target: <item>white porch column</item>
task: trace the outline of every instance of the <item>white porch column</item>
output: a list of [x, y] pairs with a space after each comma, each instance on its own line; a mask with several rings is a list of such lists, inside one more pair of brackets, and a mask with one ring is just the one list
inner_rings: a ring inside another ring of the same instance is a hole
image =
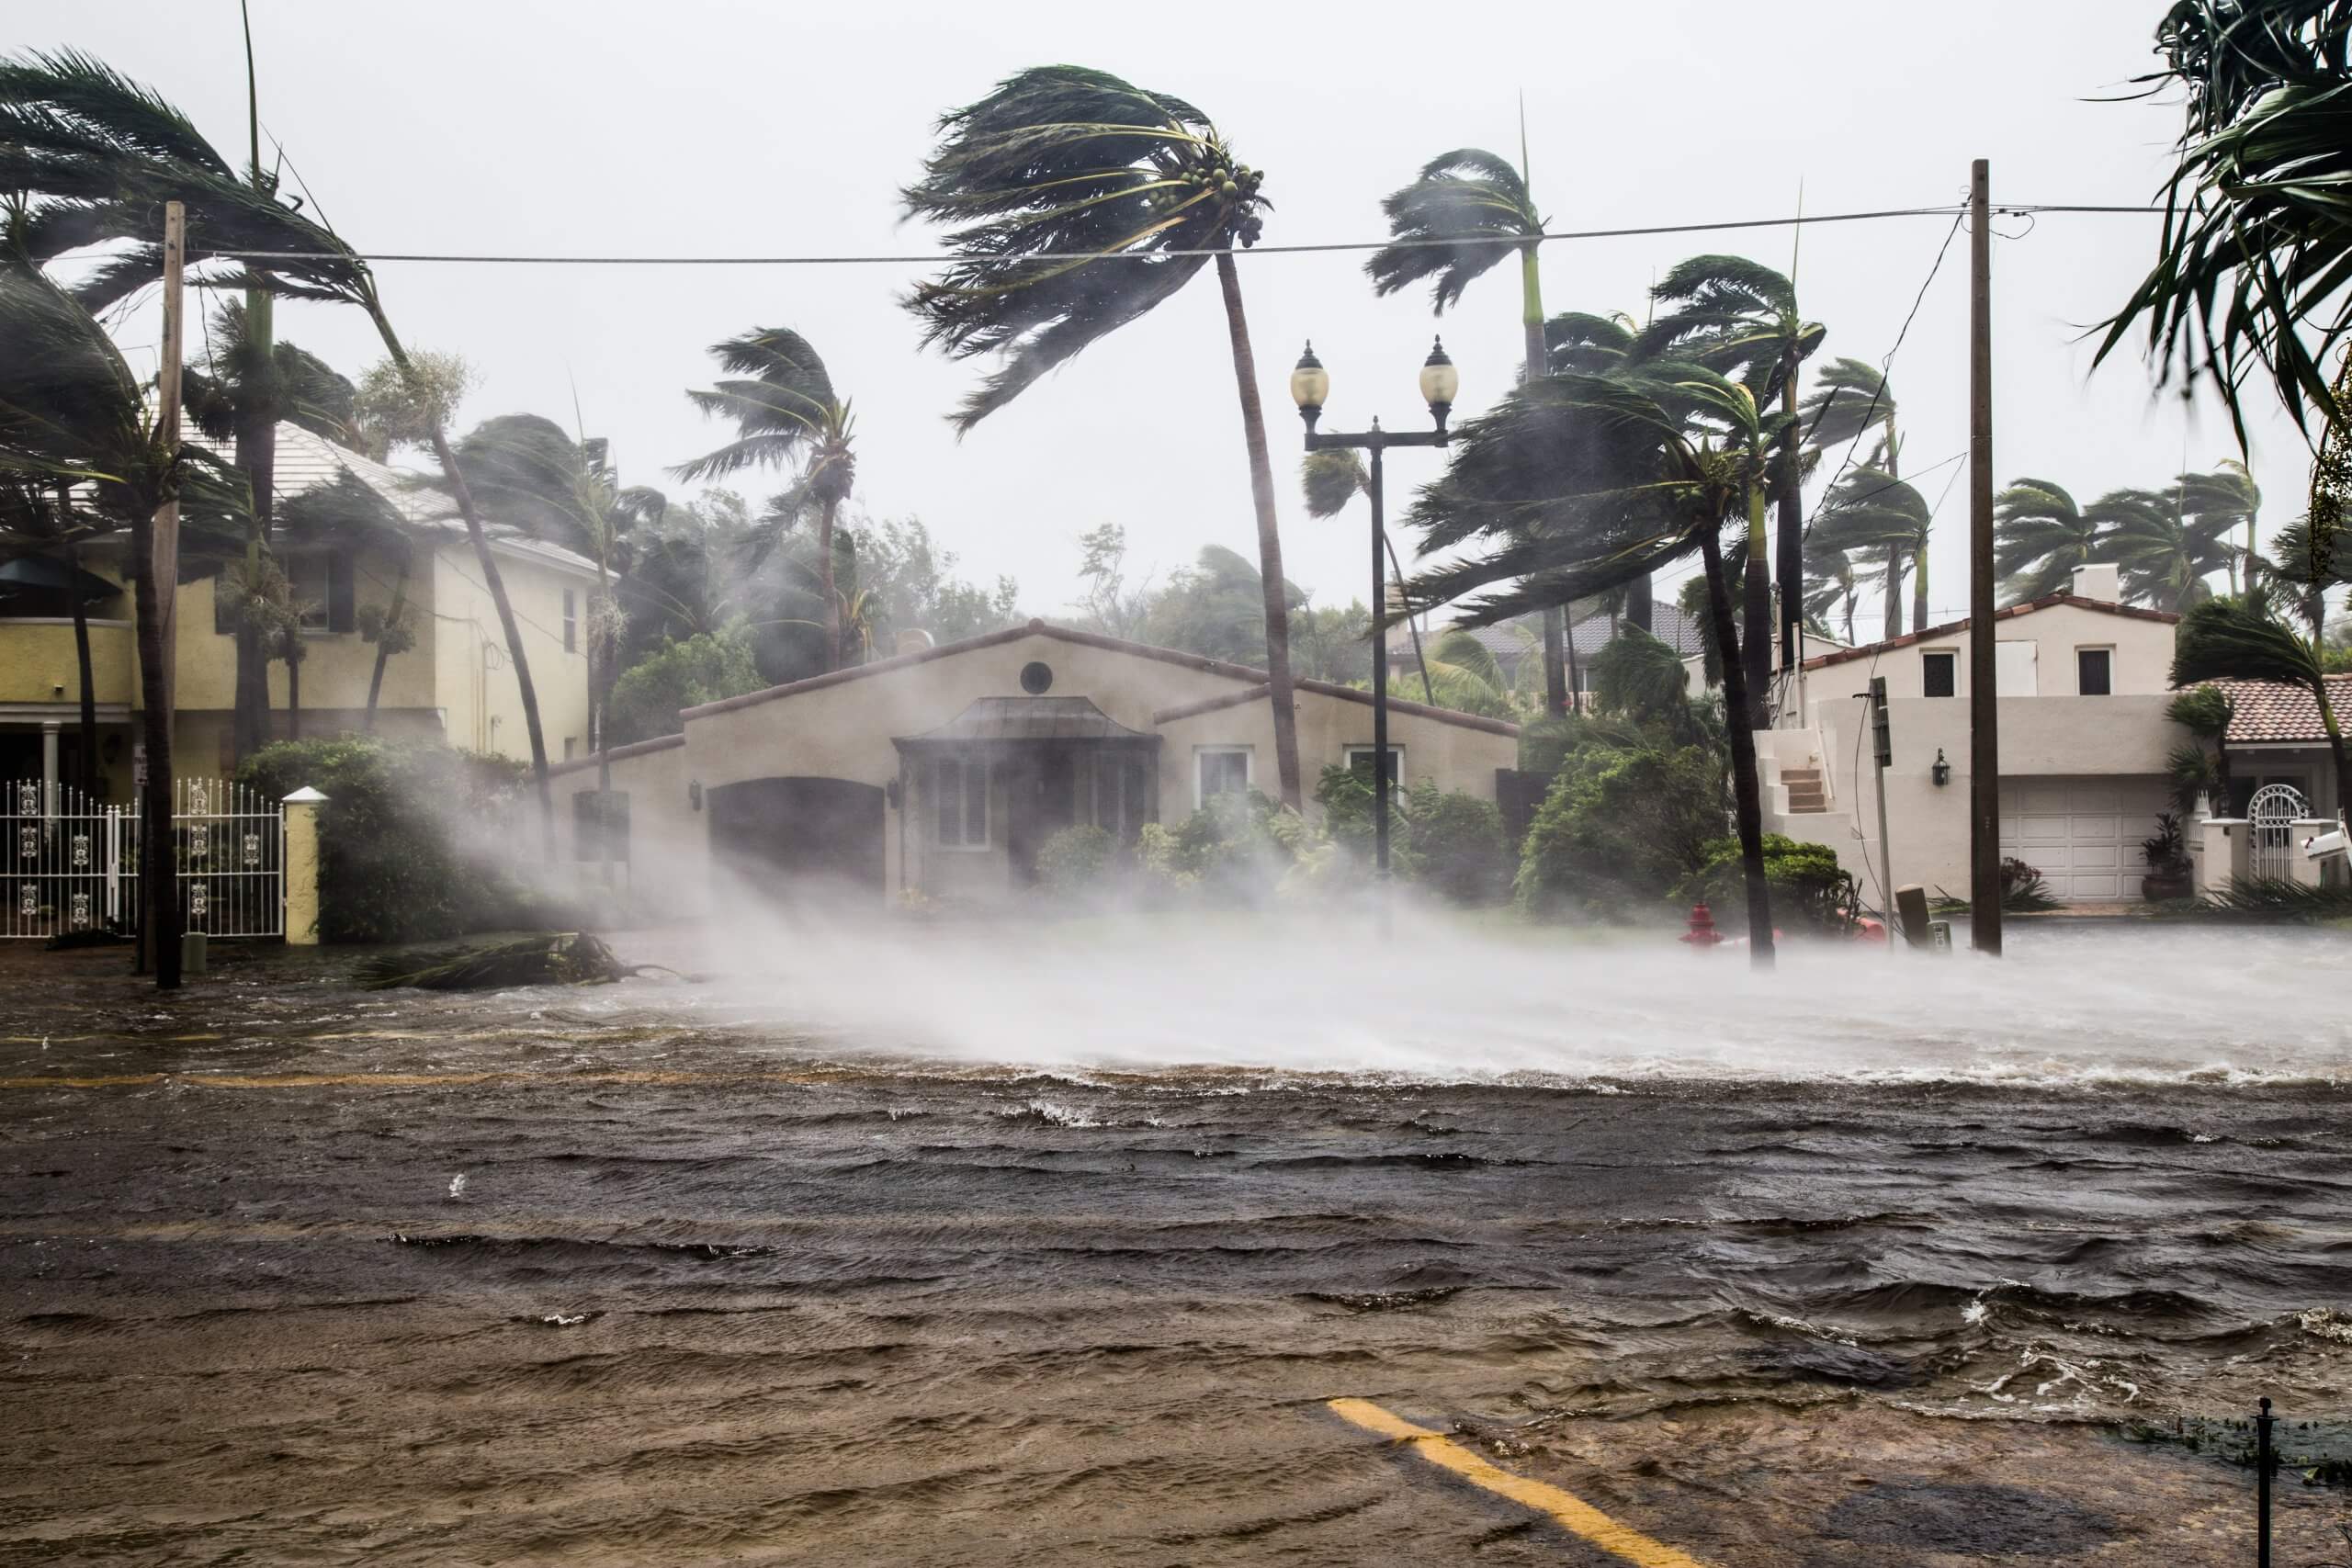
[[60, 809], [60, 750], [62, 720], [43, 720], [41, 725], [42, 749], [43, 815], [56, 815]]

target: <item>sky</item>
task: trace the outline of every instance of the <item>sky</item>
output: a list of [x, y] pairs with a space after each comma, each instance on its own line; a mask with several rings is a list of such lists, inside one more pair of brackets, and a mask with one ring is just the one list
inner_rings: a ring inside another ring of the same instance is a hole
[[[896, 192], [917, 174], [940, 115], [1028, 64], [1080, 62], [1189, 99], [1214, 116], [1243, 162], [1268, 170], [1269, 244], [1379, 241], [1379, 200], [1435, 154], [1464, 144], [1516, 152], [1522, 92], [1532, 184], [1554, 230], [1621, 228], [1957, 203], [1982, 155], [1996, 202], [2136, 204], [2158, 192], [2179, 116], [2170, 101], [2116, 101], [2149, 66], [2157, 0], [1997, 0], [1927, 11], [1865, 1], [1493, 4], [1117, 7], [1032, 3], [1008, 7], [829, 6], [704, 0], [413, 0], [396, 10], [252, 0], [263, 122], [317, 208], [361, 250], [509, 254], [936, 254], [938, 236], [899, 219]], [[663, 470], [725, 440], [681, 395], [711, 377], [707, 345], [754, 326], [791, 326], [814, 343], [857, 414], [859, 502], [876, 516], [921, 515], [970, 578], [1016, 577], [1030, 615], [1069, 615], [1081, 534], [1108, 520], [1126, 526], [1133, 574], [1168, 574], [1212, 542], [1255, 558], [1255, 533], [1224, 312], [1209, 270], [1156, 311], [1090, 349], [958, 442], [944, 417], [983, 370], [925, 352], [899, 298], [923, 266], [514, 266], [385, 262], [378, 267], [389, 310], [409, 344], [459, 352], [481, 376], [458, 422], [529, 410], [611, 440], [625, 481], [678, 488]], [[1939, 620], [1966, 605], [1967, 235], [1958, 235], [1923, 297], [1949, 218], [1809, 225], [1794, 255], [1790, 228], [1549, 243], [1542, 254], [1546, 309], [1642, 313], [1652, 280], [1688, 254], [1728, 250], [1795, 273], [1804, 310], [1828, 327], [1822, 355], [1884, 361], [1917, 299], [1917, 314], [1892, 366], [1909, 474], [1937, 508], [1928, 596]], [[2057, 481], [2083, 500], [2237, 455], [2219, 406], [2159, 393], [2136, 354], [2093, 370], [2086, 332], [2126, 298], [2154, 254], [2153, 217], [2051, 215], [1995, 222], [1995, 470]], [[1423, 425], [1414, 377], [1436, 331], [1461, 368], [1460, 416], [1508, 391], [1521, 350], [1514, 269], [1494, 268], [1441, 321], [1424, 293], [1374, 299], [1355, 253], [1244, 257], [1241, 276], [1272, 442], [1287, 575], [1326, 604], [1366, 596], [1363, 510], [1317, 522], [1299, 504], [1288, 370], [1308, 337], [1333, 377], [1327, 426]], [[0, 36], [23, 48], [79, 46], [174, 99], [232, 158], [243, 155], [245, 81], [235, 0], [0, 0]], [[2274, 525], [2301, 512], [2310, 457], [2292, 427], [2267, 408], [2254, 425], [2253, 466]], [[355, 376], [379, 356], [372, 331], [356, 311], [293, 302], [278, 331]], [[1408, 451], [1389, 461], [1392, 513], [1441, 458]], [[153, 366], [153, 310], [121, 324], [134, 365]]]

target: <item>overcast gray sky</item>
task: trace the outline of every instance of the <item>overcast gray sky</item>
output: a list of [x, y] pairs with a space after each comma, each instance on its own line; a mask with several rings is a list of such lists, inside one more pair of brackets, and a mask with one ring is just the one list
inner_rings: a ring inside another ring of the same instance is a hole
[[[1555, 229], [1764, 217], [1836, 211], [1948, 203], [1964, 197], [1970, 158], [1990, 157], [1996, 201], [2138, 203], [2156, 190], [2179, 117], [2171, 104], [2101, 103], [2147, 67], [2157, 0], [2004, 0], [1928, 9], [1875, 0], [1302, 6], [921, 7], [674, 0], [413, 0], [398, 6], [253, 0], [264, 121], [335, 226], [365, 250], [493, 253], [751, 254], [928, 252], [936, 238], [899, 221], [894, 192], [918, 169], [936, 115], [1030, 63], [1082, 62], [1191, 99], [1215, 116], [1245, 161], [1269, 171], [1269, 243], [1380, 239], [1378, 199], [1437, 152], [1465, 144], [1516, 150], [1516, 94], [1525, 92], [1534, 184]], [[858, 412], [861, 502], [876, 514], [920, 513], [973, 576], [1015, 575], [1031, 614], [1060, 614], [1075, 592], [1076, 536], [1105, 519], [1127, 525], [1138, 568], [1174, 569], [1209, 540], [1255, 554], [1226, 329], [1212, 276], [1088, 352], [957, 443], [942, 417], [979, 372], [918, 351], [915, 323], [895, 302], [917, 267], [527, 267], [387, 263], [379, 271], [406, 341], [462, 353], [482, 376], [463, 419], [528, 409], [571, 423], [572, 391], [634, 483], [720, 442], [680, 394], [707, 376], [707, 345], [755, 324], [794, 326], [814, 341]], [[2151, 257], [2153, 219], [2057, 216], [2004, 221], [1995, 254], [1997, 474], [2054, 479], [2082, 499], [2234, 455], [2226, 421], [2155, 395], [2136, 358], [2091, 373], [2081, 331], [2123, 299]], [[1297, 434], [1285, 374], [1308, 335], [1333, 373], [1332, 423], [1420, 421], [1413, 378], [1433, 326], [1425, 296], [1373, 299], [1355, 254], [1249, 258], [1242, 276], [1271, 426], [1289, 574], [1325, 602], [1363, 595], [1360, 515], [1317, 524], [1296, 502]], [[0, 0], [0, 39], [87, 49], [178, 102], [225, 151], [243, 148], [244, 83], [235, 0]], [[1910, 472], [1939, 508], [1930, 596], [1939, 614], [1965, 604], [1965, 482], [1966, 416], [1966, 236], [1956, 240], [1894, 367]], [[1883, 358], [1944, 239], [1948, 220], [1917, 218], [1806, 229], [1798, 283], [1805, 310], [1829, 327], [1824, 353]], [[1689, 254], [1728, 249], [1787, 267], [1790, 230], [1551, 243], [1543, 257], [1546, 308], [1639, 312], [1652, 278]], [[1507, 389], [1519, 350], [1515, 279], [1498, 267], [1438, 326], [1462, 368], [1465, 413]], [[2254, 457], [2273, 524], [2301, 511], [2309, 459], [2290, 428], [2266, 415]], [[294, 304], [280, 331], [356, 375], [377, 353], [357, 313]], [[1434, 470], [1434, 453], [1392, 458], [1392, 489]], [[122, 338], [152, 364], [153, 314], [128, 321]]]

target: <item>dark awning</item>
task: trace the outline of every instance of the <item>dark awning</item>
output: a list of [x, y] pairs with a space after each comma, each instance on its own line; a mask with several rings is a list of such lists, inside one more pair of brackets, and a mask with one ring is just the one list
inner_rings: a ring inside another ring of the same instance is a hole
[[981, 697], [949, 722], [916, 736], [894, 738], [894, 744], [901, 748], [1049, 741], [1158, 745], [1159, 737], [1125, 728], [1102, 712], [1090, 699], [1080, 697]]
[[28, 593], [65, 593], [77, 581], [85, 604], [96, 603], [124, 591], [117, 584], [86, 571], [78, 571], [64, 563], [47, 557], [27, 555], [15, 558], [0, 564], [0, 600]]

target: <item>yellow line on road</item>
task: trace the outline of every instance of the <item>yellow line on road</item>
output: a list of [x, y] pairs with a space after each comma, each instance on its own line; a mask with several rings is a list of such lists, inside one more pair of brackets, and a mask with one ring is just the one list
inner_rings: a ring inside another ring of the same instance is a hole
[[1481, 1488], [1544, 1515], [1579, 1537], [1642, 1568], [1707, 1568], [1699, 1561], [1615, 1519], [1565, 1490], [1504, 1471], [1441, 1433], [1413, 1424], [1364, 1399], [1340, 1398], [1327, 1402], [1331, 1412], [1360, 1427], [1412, 1446], [1420, 1457]]

